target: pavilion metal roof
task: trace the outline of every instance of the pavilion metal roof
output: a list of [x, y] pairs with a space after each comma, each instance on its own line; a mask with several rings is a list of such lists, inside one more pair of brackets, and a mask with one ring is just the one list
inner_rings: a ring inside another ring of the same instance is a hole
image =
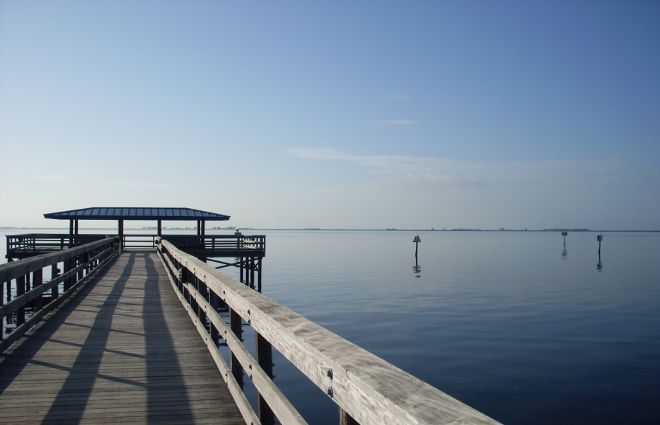
[[155, 207], [93, 207], [89, 208], [79, 209], [44, 214], [44, 218], [70, 220], [175, 220], [179, 221], [188, 220], [220, 221], [229, 220], [230, 216], [204, 211], [187, 208]]

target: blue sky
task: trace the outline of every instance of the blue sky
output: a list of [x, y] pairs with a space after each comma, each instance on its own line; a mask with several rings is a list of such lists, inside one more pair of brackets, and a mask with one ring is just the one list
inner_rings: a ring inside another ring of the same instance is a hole
[[240, 227], [293, 228], [525, 228], [660, 229], [660, 3], [653, 1], [221, 1], [0, 1], [0, 226], [40, 226], [67, 224], [44, 220], [42, 213], [95, 206], [183, 206], [232, 215], [229, 224]]

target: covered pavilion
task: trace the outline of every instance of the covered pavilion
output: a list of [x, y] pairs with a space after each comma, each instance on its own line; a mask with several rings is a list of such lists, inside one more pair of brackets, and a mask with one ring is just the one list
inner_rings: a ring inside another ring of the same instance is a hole
[[124, 220], [143, 221], [157, 220], [157, 232], [158, 236], [162, 236], [162, 220], [175, 221], [197, 221], [197, 235], [201, 236], [205, 236], [205, 225], [206, 221], [227, 221], [231, 216], [188, 208], [156, 207], [92, 207], [90, 208], [78, 209], [44, 214], [44, 218], [66, 220], [70, 220], [69, 234], [78, 234], [79, 229], [78, 224], [79, 220], [118, 220], [118, 235], [123, 238], [124, 234]]

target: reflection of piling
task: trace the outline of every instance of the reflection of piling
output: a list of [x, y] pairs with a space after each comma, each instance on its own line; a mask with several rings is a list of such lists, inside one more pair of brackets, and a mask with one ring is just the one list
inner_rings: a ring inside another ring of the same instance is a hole
[[567, 231], [563, 231], [562, 233], [563, 239], [563, 243], [562, 258], [566, 258], [567, 257], [566, 242]]
[[418, 263], [418, 245], [421, 240], [419, 236], [420, 235], [416, 235], [413, 241], [416, 245], [415, 246], [415, 265], [413, 268], [414, 272], [418, 275], [415, 277], [419, 277], [419, 274], [421, 269]]
[[598, 270], [602, 270], [601, 251], [601, 242], [602, 244], [603, 236], [601, 235], [597, 235], [598, 247], [598, 259], [597, 268]]

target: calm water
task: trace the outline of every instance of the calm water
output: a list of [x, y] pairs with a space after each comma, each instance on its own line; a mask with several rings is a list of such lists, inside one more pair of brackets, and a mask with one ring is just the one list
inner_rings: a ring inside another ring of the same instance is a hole
[[[488, 415], [506, 424], [647, 424], [660, 423], [660, 260], [660, 233], [604, 233], [601, 255], [602, 268], [598, 269], [598, 246], [595, 233], [569, 233], [566, 239], [567, 255], [563, 256], [563, 238], [559, 232], [503, 232], [270, 231], [253, 233], [267, 235], [267, 256], [264, 261], [263, 293], [301, 314]], [[275, 380], [310, 424], [337, 424], [337, 407], [282, 358], [275, 355]], [[419, 234], [419, 272], [415, 272], [414, 235]]]
[[[569, 233], [566, 239], [567, 256], [562, 257], [563, 239], [560, 233], [528, 232], [420, 232], [419, 258], [420, 274], [414, 273], [414, 233], [408, 232], [268, 232], [268, 252], [264, 267], [264, 293], [305, 316], [423, 380], [500, 421], [510, 424], [554, 424], [559, 422], [587, 424], [660, 423], [660, 245], [660, 233], [605, 233], [601, 253], [602, 269], [598, 271], [598, 245], [595, 233]], [[307, 390], [293, 391], [294, 404], [311, 401], [301, 412], [314, 423], [335, 424], [333, 404], [322, 415]], [[274, 369], [281, 385], [290, 371], [282, 361]]]

